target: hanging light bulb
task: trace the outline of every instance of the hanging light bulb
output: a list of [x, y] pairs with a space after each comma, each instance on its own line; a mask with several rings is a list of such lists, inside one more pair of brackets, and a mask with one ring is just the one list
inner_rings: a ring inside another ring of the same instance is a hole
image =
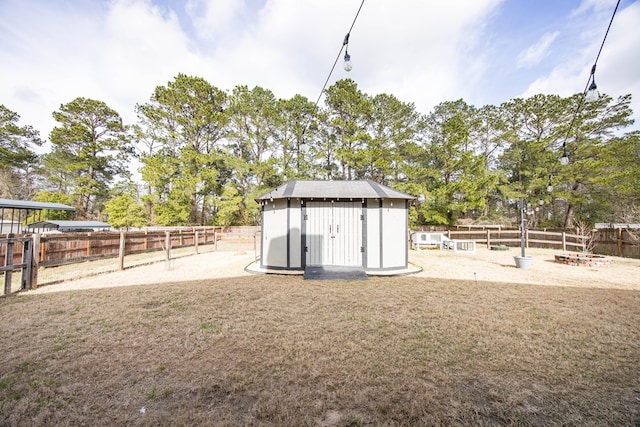
[[347, 51], [345, 49], [344, 64], [344, 70], [348, 72], [352, 70], [352, 65], [351, 58]]
[[560, 158], [560, 163], [563, 165], [568, 165], [569, 163], [569, 158], [566, 147], [566, 140], [563, 144], [563, 153], [561, 157]]
[[589, 101], [596, 101], [599, 99], [600, 95], [599, 90], [598, 92], [597, 86], [595, 82], [595, 78], [593, 78], [591, 83], [587, 91], [586, 96], [586, 100]]

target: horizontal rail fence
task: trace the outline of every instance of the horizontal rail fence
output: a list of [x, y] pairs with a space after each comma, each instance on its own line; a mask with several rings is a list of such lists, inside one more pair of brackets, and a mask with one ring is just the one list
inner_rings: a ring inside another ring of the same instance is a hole
[[48, 267], [104, 258], [112, 258], [141, 253], [167, 250], [167, 244], [172, 248], [177, 248], [211, 244], [215, 244], [221, 230], [218, 226], [197, 228], [145, 231], [79, 233], [40, 235], [38, 262], [40, 266]]
[[[4, 280], [4, 295], [8, 295], [20, 290], [31, 289], [33, 258], [33, 239], [29, 236], [24, 236], [16, 237], [11, 233], [5, 238], [0, 238], [0, 247], [2, 251], [2, 257], [3, 261], [0, 267], [0, 271]], [[21, 279], [16, 288], [13, 280], [13, 276], [16, 271], [21, 271]]]
[[[495, 227], [490, 227], [483, 229], [471, 227], [465, 230], [461, 229], [466, 227], [460, 227], [458, 228], [426, 230], [433, 232], [441, 232], [449, 238], [456, 240], [472, 240], [479, 244], [485, 244], [489, 249], [492, 246], [507, 246], [518, 247], [521, 243], [521, 234], [519, 229], [507, 229]], [[553, 249], [561, 249], [564, 251], [583, 251], [585, 247], [584, 243], [588, 237], [577, 234], [570, 233], [563, 231], [527, 230], [525, 237], [525, 247]]]

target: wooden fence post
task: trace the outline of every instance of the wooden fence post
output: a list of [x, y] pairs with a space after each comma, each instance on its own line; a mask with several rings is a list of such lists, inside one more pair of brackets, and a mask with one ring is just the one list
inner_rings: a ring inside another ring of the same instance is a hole
[[198, 254], [199, 252], [199, 245], [198, 247], [199, 239], [199, 232], [196, 230], [194, 233], [194, 239], [195, 253]]
[[487, 249], [490, 249], [491, 247], [491, 231], [488, 227], [486, 231], [487, 233]]
[[563, 252], [566, 252], [566, 233], [564, 230], [562, 233], [562, 248]]
[[124, 270], [124, 265], [125, 247], [125, 232], [121, 231], [120, 233], [119, 252], [119, 270]]
[[38, 273], [40, 257], [39, 255], [40, 249], [40, 234], [33, 234], [32, 257], [31, 282], [31, 289], [36, 289], [38, 284]]
[[217, 252], [218, 248], [218, 244], [217, 231], [214, 230], [214, 239], [215, 249]]
[[91, 242], [92, 244], [91, 235], [92, 233], [90, 232], [86, 234], [88, 238], [86, 244], [86, 256], [89, 257], [91, 256]]
[[[10, 233], [7, 237], [8, 237], [5, 255], [5, 267], [13, 267], [13, 258], [14, 244], [13, 240], [14, 234]], [[12, 279], [12, 269], [10, 268], [5, 271], [5, 285], [4, 294], [7, 295], [11, 293]]]
[[45, 236], [45, 240], [43, 243], [41, 240], [41, 248], [40, 253], [41, 251], [40, 257], [40, 261], [46, 261], [47, 253], [46, 254], [47, 250], [48, 244]]
[[23, 246], [22, 263], [24, 266], [22, 270], [21, 281], [21, 290], [27, 290], [31, 289], [32, 267], [32, 258], [33, 254], [32, 247], [33, 240], [30, 238], [23, 242]]
[[618, 228], [617, 238], [617, 242], [618, 256], [622, 257], [624, 255], [623, 244], [623, 240], [622, 238], [623, 236], [621, 227]]
[[168, 269], [170, 268], [170, 261], [171, 243], [171, 239], [170, 232], [166, 230], [165, 235], [165, 247], [166, 245], [165, 252], [165, 268]]

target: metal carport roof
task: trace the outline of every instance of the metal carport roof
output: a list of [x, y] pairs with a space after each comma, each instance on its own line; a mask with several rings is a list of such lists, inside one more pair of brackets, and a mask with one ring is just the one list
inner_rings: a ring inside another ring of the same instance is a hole
[[107, 223], [99, 221], [80, 221], [58, 220], [45, 220], [27, 224], [26, 228], [31, 230], [36, 229], [51, 229], [80, 230], [102, 228], [100, 229], [111, 228], [111, 225]]
[[27, 219], [30, 211], [54, 210], [59, 211], [76, 211], [74, 207], [58, 203], [15, 200], [0, 198], [0, 230], [3, 229], [5, 217], [5, 209], [11, 209], [11, 216], [6, 219], [10, 220], [13, 223], [16, 218], [15, 212], [17, 209], [17, 217], [18, 229], [14, 231], [12, 225], [10, 233], [21, 232], [22, 226], [21, 228], [22, 221]]
[[60, 203], [42, 202], [31, 201], [15, 200], [0, 198], [0, 208], [5, 208], [27, 210], [42, 210], [46, 209], [51, 210], [56, 210], [75, 211], [74, 207], [66, 205]]

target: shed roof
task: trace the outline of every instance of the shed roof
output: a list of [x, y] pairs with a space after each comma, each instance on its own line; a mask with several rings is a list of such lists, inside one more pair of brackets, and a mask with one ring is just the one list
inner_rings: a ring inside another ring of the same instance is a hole
[[54, 210], [58, 210], [75, 211], [74, 207], [58, 203], [16, 200], [0, 198], [0, 208], [8, 208], [28, 210], [41, 210], [45, 209]]
[[342, 199], [356, 199], [361, 198], [365, 199], [376, 198], [403, 199], [415, 199], [415, 197], [370, 180], [344, 181], [318, 181], [292, 180], [254, 199], [259, 202], [265, 200], [287, 198], [301, 198], [310, 199], [315, 198], [319, 199], [323, 198]]
[[75, 229], [73, 230], [82, 229], [109, 228], [111, 228], [111, 225], [107, 223], [99, 221], [79, 221], [57, 220], [45, 220], [28, 224], [26, 227], [30, 229]]

